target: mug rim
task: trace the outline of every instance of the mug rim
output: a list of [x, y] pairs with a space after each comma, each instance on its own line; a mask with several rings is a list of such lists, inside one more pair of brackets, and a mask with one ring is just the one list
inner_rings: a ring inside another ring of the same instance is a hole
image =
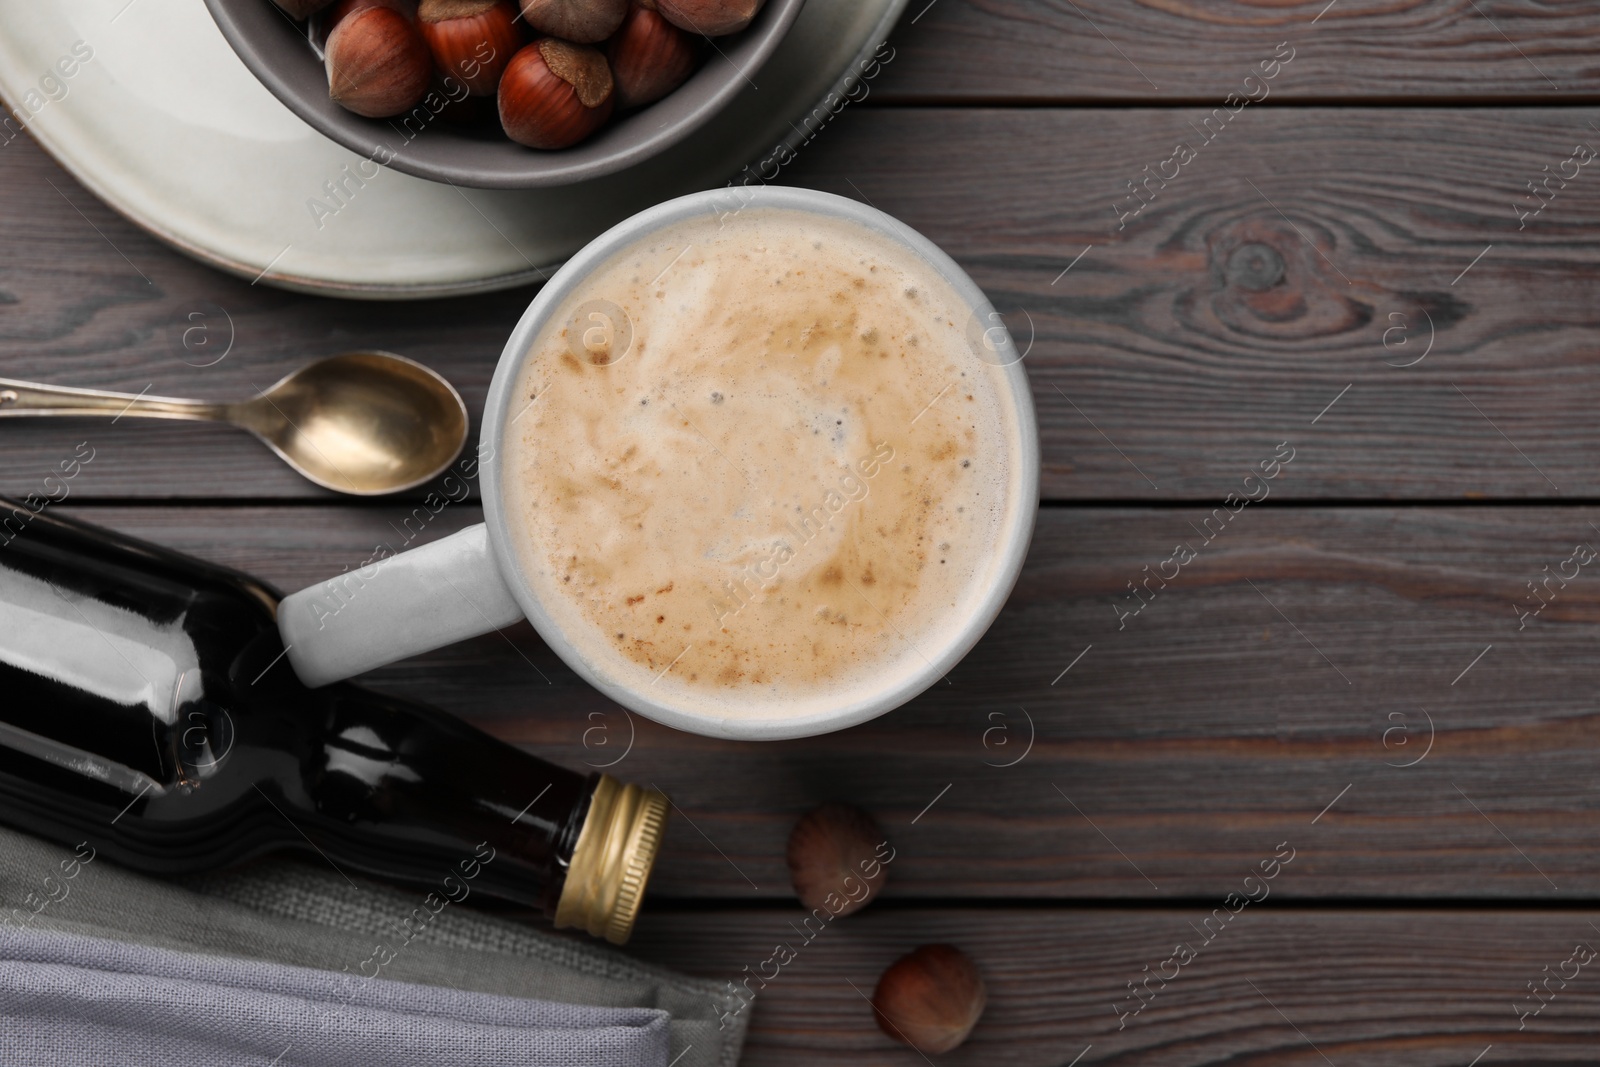
[[723, 214], [719, 207], [734, 203], [732, 214], [750, 207], [800, 210], [854, 222], [902, 244], [943, 277], [982, 321], [999, 322], [998, 313], [981, 289], [951, 257], [921, 233], [878, 209], [835, 194], [793, 187], [728, 186], [670, 199], [623, 220], [584, 246], [547, 281], [528, 306], [504, 346], [487, 393], [480, 436], [480, 484], [489, 544], [501, 578], [542, 639], [584, 680], [624, 708], [671, 727], [706, 736], [747, 740], [775, 740], [817, 735], [854, 726], [895, 709], [929, 688], [964, 658], [997, 617], [1015, 586], [1030, 545], [1037, 517], [1041, 454], [1030, 383], [1008, 330], [995, 347], [1016, 417], [1016, 467], [1008, 485], [1019, 487], [1023, 500], [999, 544], [1000, 563], [996, 576], [934, 658], [900, 675], [895, 684], [849, 703], [807, 715], [732, 717], [683, 710], [606, 676], [569, 641], [561, 625], [546, 612], [509, 537], [500, 484], [502, 429], [517, 378], [534, 339], [566, 297], [614, 254], [655, 231], [704, 213]]

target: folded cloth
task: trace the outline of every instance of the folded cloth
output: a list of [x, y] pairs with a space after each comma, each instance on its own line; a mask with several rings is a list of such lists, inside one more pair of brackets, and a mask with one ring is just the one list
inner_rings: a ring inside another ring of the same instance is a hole
[[354, 1063], [402, 1067], [666, 1067], [669, 1044], [668, 1015], [655, 1009], [592, 1007], [467, 992], [245, 959], [200, 955], [49, 930], [13, 926], [0, 929], [0, 1062], [21, 1067], [76, 1063], [213, 1067], [218, 1064], [341, 1067]]
[[277, 855], [232, 871], [174, 882], [144, 877], [94, 856], [92, 839], [75, 852], [0, 827], [0, 921], [156, 947], [312, 968], [363, 978], [426, 985], [445, 992], [483, 993], [602, 1007], [659, 1009], [670, 1016], [669, 1062], [676, 1067], [736, 1067], [748, 1017], [724, 982], [695, 979], [634, 961], [617, 949], [476, 911], [470, 904], [450, 904], [435, 915], [422, 905], [427, 894], [349, 878], [322, 861]]

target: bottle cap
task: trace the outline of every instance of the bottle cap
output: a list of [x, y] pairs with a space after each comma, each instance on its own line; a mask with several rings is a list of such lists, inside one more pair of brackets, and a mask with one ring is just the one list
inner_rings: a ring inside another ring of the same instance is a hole
[[554, 918], [556, 927], [576, 927], [619, 946], [629, 939], [662, 836], [669, 802], [664, 794], [602, 775], [595, 785], [587, 814], [574, 850]]

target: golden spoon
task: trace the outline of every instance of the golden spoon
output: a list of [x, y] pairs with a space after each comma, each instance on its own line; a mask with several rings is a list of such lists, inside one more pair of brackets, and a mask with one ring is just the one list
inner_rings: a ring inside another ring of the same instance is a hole
[[468, 414], [459, 393], [442, 377], [414, 361], [384, 351], [356, 351], [322, 359], [295, 371], [256, 396], [238, 403], [197, 401], [53, 386], [0, 378], [0, 416], [120, 416], [223, 422], [251, 431], [305, 478], [329, 489], [359, 495], [377, 495], [412, 488], [439, 475], [461, 452], [468, 430]]

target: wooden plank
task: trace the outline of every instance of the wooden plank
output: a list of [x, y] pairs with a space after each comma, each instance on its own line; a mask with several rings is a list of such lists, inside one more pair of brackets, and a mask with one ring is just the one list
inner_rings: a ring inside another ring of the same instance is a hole
[[[1578, 542], [1600, 547], [1600, 510], [1564, 507], [1277, 507], [1271, 498], [1226, 520], [1192, 508], [1046, 508], [1025, 572], [1001, 619], [948, 680], [894, 713], [844, 733], [767, 745], [715, 741], [630, 718], [575, 677], [525, 624], [372, 673], [370, 683], [434, 703], [568, 766], [613, 764], [611, 774], [664, 787], [682, 808], [654, 885], [661, 897], [764, 899], [788, 895], [785, 840], [796, 817], [823, 800], [845, 800], [873, 811], [909, 858], [896, 865], [890, 893], [906, 898], [997, 897], [1148, 899], [1222, 895], [1262, 851], [1286, 839], [1311, 851], [1279, 891], [1288, 897], [1590, 898], [1600, 889], [1600, 813], [1593, 801], [1600, 742], [1589, 681], [1600, 628], [1600, 583], [1593, 564], [1568, 563]], [[289, 590], [361, 563], [378, 543], [398, 544], [405, 511], [381, 506], [244, 508], [76, 508], [78, 515], [253, 572]], [[1131, 619], [1126, 583], [1162, 570], [1180, 541], [1198, 554]], [[430, 540], [478, 519], [473, 505], [447, 506], [422, 532]], [[1527, 582], [1557, 571], [1579, 575], [1540, 594], [1550, 603], [1534, 617]], [[1294, 479], [1296, 459], [1271, 485]]]
[[[866, 1000], [883, 968], [919, 943], [957, 944], [977, 962], [989, 992], [989, 1005], [967, 1045], [935, 1060], [940, 1064], [1054, 1067], [1130, 1064], [1188, 1065], [1441, 1067], [1591, 1063], [1600, 1057], [1600, 984], [1573, 960], [1575, 945], [1600, 946], [1594, 911], [1299, 910], [1274, 907], [1275, 892], [1260, 904], [1245, 905], [1207, 945], [1195, 930], [1223, 904], [1221, 896], [1173, 908], [1130, 910], [877, 908], [830, 921], [807, 943], [795, 931], [807, 914], [795, 908], [704, 914], [647, 909], [628, 951], [673, 967], [731, 981], [776, 970], [768, 961], [779, 943], [797, 951], [749, 1007], [752, 1029], [742, 1061], [748, 1067], [812, 1064], [923, 1064], [925, 1060], [878, 1031]], [[1154, 973], [1145, 1010], [1122, 1020], [1135, 1002], [1126, 983], [1142, 981], [1147, 968]], [[1179, 942], [1197, 951], [1165, 986], [1159, 977]], [[1523, 1019], [1516, 1013], [1538, 1006], [1526, 987], [1551, 975], [1544, 1009]], [[1312, 858], [1308, 848], [1270, 885], [1287, 885]]]
[[1113, 100], [1219, 102], [1287, 40], [1296, 50], [1292, 66], [1268, 88], [1273, 100], [1444, 100], [1503, 98], [1577, 99], [1600, 91], [1600, 75], [1591, 60], [1600, 39], [1600, 20], [1586, 4], [1541, 5], [1485, 0], [1464, 6], [1439, 0], [1305, 0], [1267, 5], [1246, 0], [1134, 4], [1108, 0], [1078, 0], [1067, 4], [1034, 0], [913, 0], [892, 39], [896, 55], [870, 90], [870, 99], [900, 102], [959, 101], [1084, 103]]
[[[1207, 145], [1195, 131], [1208, 116], [1176, 110], [935, 110], [866, 112], [835, 128], [785, 178], [866, 200], [929, 234], [975, 276], [1020, 338], [1034, 338], [1027, 362], [1040, 416], [1048, 498], [1221, 499], [1278, 441], [1293, 440], [1303, 458], [1284, 494], [1293, 498], [1593, 497], [1600, 488], [1592, 412], [1600, 400], [1596, 321], [1588, 283], [1600, 233], [1600, 198], [1583, 171], [1536, 216], [1521, 222], [1514, 212], [1526, 182], [1570, 159], [1575, 143], [1595, 140], [1592, 110], [1243, 109]], [[1127, 186], [1148, 167], [1155, 176], [1137, 200]]]
[[[1199, 140], [1182, 110], [861, 110], [848, 112], [803, 152], [785, 179], [867, 199], [924, 231], [967, 267], [1033, 347], [1027, 359], [1043, 430], [1046, 496], [1056, 499], [1221, 499], [1277, 442], [1292, 438], [1302, 458], [1282, 493], [1293, 498], [1596, 497], [1600, 366], [1590, 357], [1600, 339], [1588, 281], [1600, 244], [1600, 201], [1581, 174], [1521, 231], [1514, 211], [1524, 181], [1559, 168], [1600, 110], [1246, 109], [1121, 231], [1111, 207], [1132, 177], [1169, 156], [1178, 139]], [[530, 293], [382, 306], [305, 297], [252, 287], [189, 262], [118, 220], [20, 140], [0, 153], [0, 237], [11, 256], [0, 277], [0, 364], [8, 376], [206, 396], [247, 393], [311, 357], [361, 345], [393, 348], [438, 366], [479, 407], [502, 342]], [[39, 421], [2, 424], [8, 451], [0, 492], [27, 493], [82, 439], [103, 447], [73, 487], [80, 497], [322, 496], [250, 439], [215, 428]], [[236, 352], [211, 368], [190, 367], [172, 349], [189, 312], [205, 303], [224, 308], [236, 321]], [[153, 281], [148, 286], [87, 222], [77, 207]]]

